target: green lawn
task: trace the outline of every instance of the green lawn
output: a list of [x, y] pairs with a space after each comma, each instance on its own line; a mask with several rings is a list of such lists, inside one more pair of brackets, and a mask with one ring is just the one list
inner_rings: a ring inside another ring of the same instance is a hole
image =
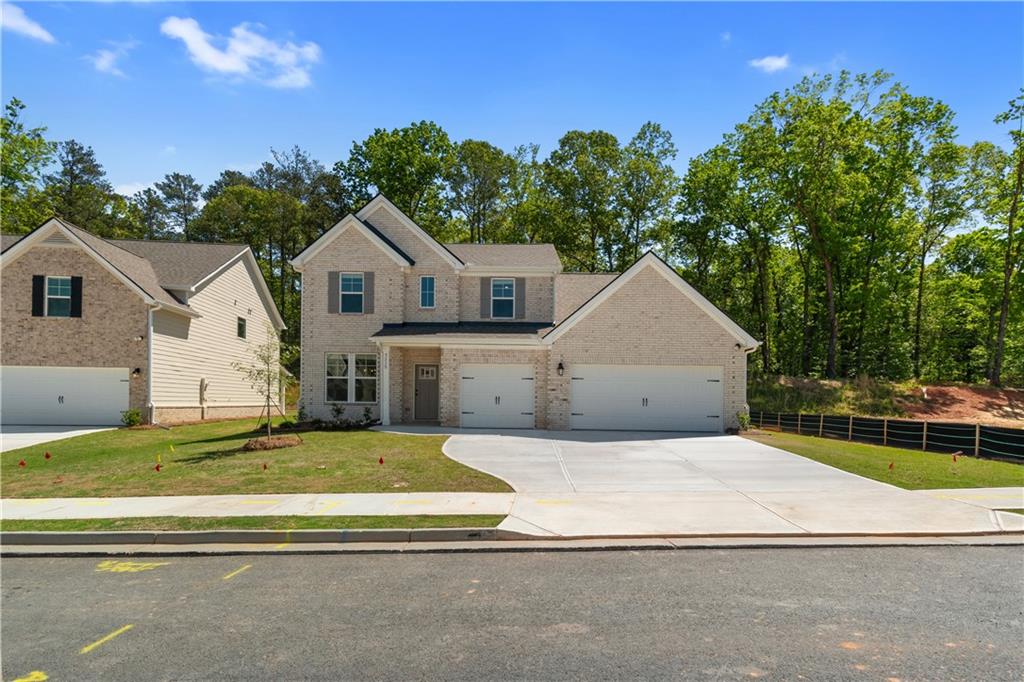
[[325, 516], [177, 517], [47, 520], [0, 520], [0, 531], [122, 531], [143, 530], [148, 531], [244, 529], [296, 530], [301, 529], [372, 529], [392, 528], [409, 529], [434, 528], [488, 528], [497, 526], [505, 517], [500, 515], [419, 515], [415, 516]]
[[745, 434], [750, 439], [785, 450], [852, 473], [907, 489], [933, 489], [1024, 486], [1024, 465], [969, 457], [959, 457], [955, 463], [950, 455], [843, 441], [833, 439], [774, 432], [764, 432], [756, 434]]
[[[441, 451], [445, 436], [419, 436], [363, 431], [302, 433], [303, 445], [265, 452], [246, 452], [239, 449], [253, 434], [254, 420], [237, 420], [176, 427], [169, 430], [151, 428], [105, 431], [0, 454], [0, 496], [17, 498], [103, 496], [192, 495], [263, 493], [437, 492], [446, 491], [511, 492], [503, 481], [448, 459]], [[162, 471], [154, 471], [159, 456]]]

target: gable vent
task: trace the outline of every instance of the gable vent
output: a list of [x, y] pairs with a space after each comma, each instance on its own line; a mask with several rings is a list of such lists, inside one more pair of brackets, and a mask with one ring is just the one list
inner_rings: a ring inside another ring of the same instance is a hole
[[42, 245], [55, 246], [67, 246], [71, 243], [63, 233], [59, 231], [55, 231], [41, 241]]

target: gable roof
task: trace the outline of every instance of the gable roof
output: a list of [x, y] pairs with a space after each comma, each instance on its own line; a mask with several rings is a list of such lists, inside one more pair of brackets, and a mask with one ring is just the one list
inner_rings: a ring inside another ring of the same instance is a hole
[[507, 244], [449, 243], [444, 245], [463, 262], [467, 268], [478, 267], [492, 268], [497, 267], [541, 270], [554, 273], [561, 271], [562, 264], [553, 244]]
[[554, 318], [556, 322], [562, 321], [602, 289], [618, 277], [620, 273], [561, 273], [556, 276], [554, 296], [555, 310]]
[[348, 214], [288, 262], [300, 273], [305, 263], [347, 230], [351, 228], [355, 229], [377, 246], [400, 266], [405, 267], [414, 265], [414, 261], [379, 230], [355, 215]]
[[639, 273], [647, 268], [653, 268], [737, 340], [746, 350], [752, 350], [761, 344], [744, 330], [682, 278], [673, 268], [650, 250], [628, 269], [601, 289], [543, 337], [545, 343], [550, 344], [590, 314]]
[[61, 218], [53, 217], [27, 235], [4, 235], [2, 242], [3, 261], [14, 258], [37, 242], [44, 240], [57, 231], [94, 258], [117, 278], [140, 295], [147, 303], [191, 317], [200, 316], [171, 292], [184, 290], [193, 293], [202, 284], [240, 260], [244, 260], [251, 277], [272, 321], [279, 330], [285, 327], [257, 263], [250, 249], [246, 245], [136, 240], [107, 240], [92, 234]]
[[428, 234], [409, 217], [382, 194], [378, 194], [354, 214], [361, 220], [366, 220], [374, 211], [383, 206], [398, 219], [400, 223], [452, 265], [457, 270], [461, 270], [465, 265], [451, 250]]

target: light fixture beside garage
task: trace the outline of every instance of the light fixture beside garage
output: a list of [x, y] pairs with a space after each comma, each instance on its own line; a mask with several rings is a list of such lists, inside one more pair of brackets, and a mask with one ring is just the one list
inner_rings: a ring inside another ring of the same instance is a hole
[[560, 361], [557, 366], [557, 372], [558, 376], [563, 376], [565, 371], [564, 364]]
[[141, 373], [141, 369], [139, 368], [134, 368], [132, 372], [132, 376], [136, 377], [140, 375]]

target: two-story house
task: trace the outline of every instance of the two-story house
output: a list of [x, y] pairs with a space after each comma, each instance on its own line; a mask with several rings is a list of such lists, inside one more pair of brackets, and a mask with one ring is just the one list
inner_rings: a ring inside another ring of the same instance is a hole
[[172, 423], [205, 419], [260, 415], [266, 402], [235, 365], [254, 362], [254, 350], [275, 340], [284, 325], [251, 250], [245, 245], [171, 241], [103, 239], [59, 218], [52, 218], [28, 235], [3, 235], [0, 239], [0, 415], [1, 424], [117, 425], [124, 411], [137, 410], [143, 422]]
[[550, 244], [440, 244], [380, 194], [357, 212], [345, 217], [291, 261], [302, 276], [301, 403], [308, 416], [328, 420], [338, 414], [357, 419], [367, 407], [383, 423], [419, 423], [488, 428], [672, 430], [714, 432], [738, 426], [738, 413], [746, 409], [746, 357], [759, 343], [650, 252], [621, 274], [564, 274], [557, 252]]

